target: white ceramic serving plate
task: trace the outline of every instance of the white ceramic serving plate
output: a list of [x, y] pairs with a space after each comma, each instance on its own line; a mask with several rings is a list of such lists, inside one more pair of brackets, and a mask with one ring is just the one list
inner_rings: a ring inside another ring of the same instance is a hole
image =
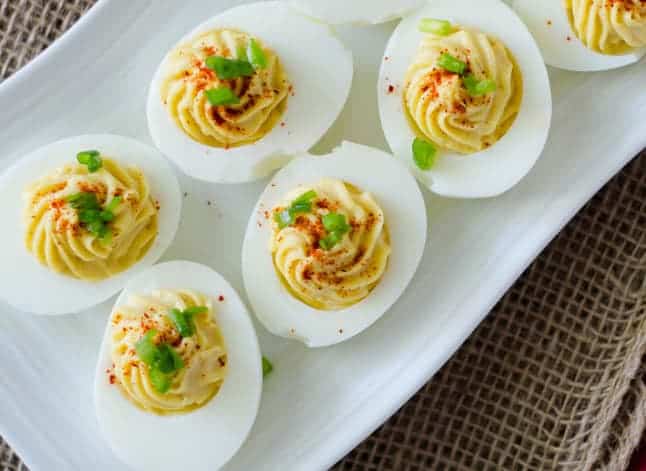
[[[573, 215], [614, 174], [646, 144], [646, 61], [626, 69], [589, 75], [551, 71], [555, 107], [552, 133], [545, 153], [529, 176], [510, 192], [495, 199], [474, 201], [439, 198], [426, 193], [430, 239], [419, 272], [402, 298], [379, 322], [358, 337], [332, 348], [309, 350], [298, 342], [273, 337], [257, 324], [261, 346], [276, 367], [266, 382], [259, 416], [250, 438], [226, 470], [312, 470], [328, 468], [378, 426], [434, 374], [467, 337], [528, 264]], [[105, 132], [129, 135], [149, 143], [144, 108], [149, 80], [164, 53], [182, 34], [209, 16], [240, 2], [232, 0], [130, 0], [102, 0], [68, 33], [39, 58], [0, 86], [0, 169], [4, 169], [27, 152], [50, 141], [76, 134]], [[93, 373], [105, 324], [112, 300], [82, 314], [54, 318], [34, 317], [0, 306], [0, 431], [33, 470], [124, 470], [98, 432], [92, 401]], [[186, 196], [182, 222], [175, 242], [164, 258], [196, 260], [216, 268], [242, 293], [240, 266], [242, 235], [251, 210], [265, 182], [235, 186], [217, 186], [180, 177]], [[375, 87], [383, 48], [394, 24], [371, 27], [339, 27], [339, 34], [354, 51], [356, 72], [351, 99], [338, 122], [315, 150], [329, 150], [344, 138], [386, 149], [379, 123]]]

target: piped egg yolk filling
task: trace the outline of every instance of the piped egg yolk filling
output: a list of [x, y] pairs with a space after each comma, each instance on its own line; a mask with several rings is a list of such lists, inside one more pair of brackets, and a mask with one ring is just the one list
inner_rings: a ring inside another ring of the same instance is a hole
[[642, 0], [563, 0], [567, 15], [571, 26], [576, 35], [586, 47], [602, 54], [615, 55], [625, 54], [641, 48], [646, 47], [646, 1]]
[[364, 192], [350, 184], [336, 179], [325, 178], [314, 185], [297, 189], [286, 196], [285, 203], [273, 209], [273, 232], [270, 247], [276, 272], [291, 294], [304, 303], [321, 310], [335, 310], [350, 307], [367, 297], [383, 277], [391, 251], [390, 241], [383, 211], [371, 194]]
[[155, 240], [158, 232], [158, 206], [151, 196], [147, 179], [138, 168], [125, 166], [109, 158], [103, 158], [100, 168], [91, 171], [84, 165], [70, 164], [56, 170], [32, 183], [23, 194], [26, 204], [23, 215], [25, 223], [25, 246], [41, 264], [61, 274], [88, 281], [99, 281], [126, 270], [142, 258], [147, 252]]
[[147, 296], [132, 296], [125, 305], [118, 307], [111, 316], [112, 367], [107, 370], [110, 383], [115, 384], [127, 399], [142, 409], [158, 414], [184, 413], [203, 406], [218, 393], [225, 379], [227, 370], [227, 353], [220, 329], [213, 316], [213, 303], [211, 298], [192, 290], [158, 290]]
[[[419, 137], [437, 144], [441, 148], [464, 154], [479, 152], [493, 145], [507, 133], [519, 112], [523, 94], [523, 81], [521, 72], [512, 54], [500, 40], [475, 30], [454, 25], [452, 33], [445, 35], [425, 34], [405, 77], [402, 98], [404, 112], [411, 127]], [[493, 84], [492, 89], [479, 91], [477, 87], [480, 82]]]
[[259, 39], [237, 29], [217, 29], [202, 33], [177, 47], [168, 54], [162, 74], [164, 78], [160, 88], [162, 101], [170, 116], [181, 130], [194, 140], [211, 147], [226, 148], [246, 145], [258, 141], [273, 129], [285, 111], [291, 86], [279, 57]]

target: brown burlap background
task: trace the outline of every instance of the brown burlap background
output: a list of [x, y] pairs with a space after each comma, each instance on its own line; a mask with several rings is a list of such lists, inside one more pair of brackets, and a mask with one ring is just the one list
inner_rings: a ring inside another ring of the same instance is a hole
[[[533, 469], [550, 470], [624, 469], [646, 426], [646, 152], [614, 178], [558, 236], [511, 289], [463, 347], [422, 390], [394, 416], [336, 466], [337, 470]], [[87, 9], [94, 0], [0, 0], [0, 79], [8, 76], [45, 48]], [[20, 460], [0, 437], [0, 470], [25, 470]]]

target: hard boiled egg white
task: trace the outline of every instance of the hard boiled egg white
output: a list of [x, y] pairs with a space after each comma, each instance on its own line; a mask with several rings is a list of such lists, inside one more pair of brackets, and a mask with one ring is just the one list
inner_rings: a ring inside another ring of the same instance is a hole
[[545, 60], [549, 65], [563, 69], [577, 71], [595, 71], [612, 69], [622, 67], [636, 62], [643, 56], [646, 51], [641, 51], [623, 55], [605, 55], [587, 48], [577, 37], [570, 26], [564, 6], [563, 0], [514, 0], [512, 6], [525, 22], [539, 44]]
[[335, 120], [346, 102], [352, 81], [353, 69], [352, 55], [327, 26], [304, 16], [283, 2], [271, 1], [243, 5], [226, 11], [202, 24], [181, 39], [179, 44], [205, 31], [220, 28], [235, 28], [256, 36], [277, 53], [294, 89], [287, 102], [287, 108], [279, 124], [260, 140], [252, 144], [228, 149], [211, 147], [193, 140], [177, 127], [161, 101], [160, 92], [166, 57], [155, 74], [149, 92], [147, 110], [149, 130], [157, 147], [178, 165], [183, 172], [195, 178], [219, 183], [235, 183], [263, 178], [286, 163], [285, 155], [306, 151], [319, 140]]
[[322, 21], [332, 24], [354, 23], [363, 24], [376, 24], [391, 20], [405, 15], [424, 4], [426, 0], [354, 0], [350, 1], [344, 0], [288, 0], [291, 5], [309, 15]]
[[[148, 294], [155, 289], [191, 289], [214, 298], [214, 315], [222, 333], [227, 350], [227, 375], [217, 395], [202, 407], [186, 414], [160, 416], [142, 410], [125, 398], [116, 386], [110, 384], [106, 371], [112, 365], [111, 354], [110, 324], [107, 325], [97, 364], [95, 383], [95, 406], [100, 427], [116, 455], [135, 470], [216, 470], [225, 464], [236, 452], [245, 440], [255, 420], [261, 395], [262, 385], [261, 353], [253, 326], [245, 307], [235, 290], [217, 273], [206, 266], [184, 261], [174, 261], [157, 265], [141, 273], [130, 281], [115, 303], [115, 308], [126, 303], [132, 295]], [[221, 295], [225, 298], [221, 303], [216, 300]]]
[[[0, 212], [4, 217], [4, 230], [0, 232], [0, 277], [3, 281], [0, 285], [0, 297], [18, 309], [35, 314], [52, 315], [74, 313], [102, 302], [119, 291], [130, 278], [158, 260], [173, 240], [179, 223], [182, 199], [178, 181], [170, 165], [156, 149], [130, 138], [113, 135], [83, 135], [62, 140], [42, 147], [21, 159], [0, 177]], [[142, 259], [126, 271], [98, 282], [88, 282], [59, 274], [41, 265], [24, 245], [25, 229], [23, 223], [23, 192], [25, 188], [39, 178], [67, 164], [76, 163], [76, 153], [88, 149], [96, 149], [126, 165], [133, 165], [142, 170], [149, 183], [151, 195], [159, 202], [158, 223], [159, 232], [154, 243]]]
[[[418, 179], [432, 191], [440, 195], [467, 198], [497, 196], [515, 185], [530, 171], [542, 152], [549, 132], [552, 108], [549, 78], [539, 50], [527, 28], [508, 6], [498, 0], [432, 0], [424, 7], [402, 21], [395, 30], [387, 46], [381, 68], [378, 85], [380, 115], [384, 133], [394, 154], [405, 162]], [[484, 151], [469, 155], [463, 155], [441, 150], [432, 169], [428, 171], [419, 170], [412, 159], [411, 145], [415, 135], [408, 123], [402, 108], [403, 79], [414, 57], [423, 34], [418, 31], [418, 24], [422, 18], [446, 19], [456, 24], [474, 28], [497, 37], [512, 51], [522, 72], [524, 83], [524, 93], [521, 108], [512, 127], [502, 139]]]
[[[242, 264], [245, 287], [255, 314], [268, 330], [279, 336], [300, 340], [310, 347], [328, 346], [348, 339], [361, 332], [379, 319], [402, 294], [415, 273], [423, 254], [427, 231], [426, 210], [419, 187], [406, 168], [390, 155], [379, 150], [345, 141], [339, 148], [326, 156], [301, 155], [276, 174], [261, 196], [248, 224], [243, 247]], [[279, 279], [273, 264], [269, 244], [272, 234], [272, 226], [265, 214], [281, 202], [285, 194], [301, 185], [315, 184], [325, 177], [340, 179], [372, 194], [383, 210], [390, 237], [392, 251], [383, 278], [367, 297], [351, 307], [337, 311], [317, 310], [303, 303], [291, 295]]]

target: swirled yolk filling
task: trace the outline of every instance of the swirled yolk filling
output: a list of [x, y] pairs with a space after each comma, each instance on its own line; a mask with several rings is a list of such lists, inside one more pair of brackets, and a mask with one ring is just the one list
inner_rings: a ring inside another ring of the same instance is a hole
[[571, 26], [576, 35], [586, 47], [600, 53], [610, 55], [626, 54], [646, 46], [646, 1], [642, 0], [564, 0], [565, 9]]
[[147, 252], [155, 240], [158, 232], [158, 205], [151, 195], [146, 176], [137, 168], [124, 165], [108, 157], [101, 158], [98, 151], [79, 152], [78, 160], [86, 163], [69, 164], [38, 179], [25, 190], [24, 197], [26, 204], [23, 215], [25, 227], [25, 246], [41, 264], [58, 273], [88, 281], [100, 281], [125, 270], [140, 260]]
[[478, 31], [435, 20], [426, 20], [436, 22], [449, 29], [441, 34], [424, 34], [416, 55], [406, 74], [402, 96], [404, 113], [417, 136], [442, 148], [464, 154], [479, 152], [493, 145], [506, 134], [512, 125], [520, 109], [523, 93], [522, 74], [512, 54], [502, 42], [493, 37]]
[[326, 178], [311, 186], [298, 188], [286, 196], [284, 203], [273, 209], [273, 232], [270, 247], [276, 272], [291, 294], [304, 303], [321, 310], [335, 310], [350, 307], [367, 297], [383, 277], [391, 251], [389, 236], [383, 211], [372, 195], [338, 179]]
[[127, 399], [142, 409], [158, 414], [172, 414], [188, 412], [203, 406], [218, 393], [226, 377], [227, 353], [220, 329], [213, 316], [214, 307], [211, 298], [199, 292], [178, 289], [153, 291], [150, 295], [132, 296], [125, 305], [117, 307], [111, 317], [112, 366], [107, 371], [110, 383], [115, 384]]
[[164, 78], [160, 88], [162, 101], [170, 116], [182, 131], [197, 142], [213, 147], [226, 148], [251, 144], [262, 138], [272, 130], [285, 111], [289, 95], [292, 88], [277, 54], [259, 39], [237, 29], [217, 29], [205, 32], [178, 46], [168, 54], [162, 74]]

